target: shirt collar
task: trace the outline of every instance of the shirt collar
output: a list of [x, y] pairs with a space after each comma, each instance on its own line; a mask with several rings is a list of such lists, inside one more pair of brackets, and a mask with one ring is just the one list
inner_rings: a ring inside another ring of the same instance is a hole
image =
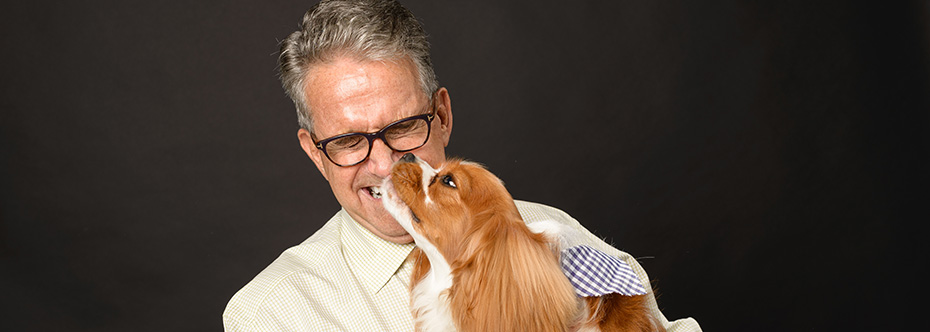
[[375, 235], [360, 225], [343, 209], [338, 213], [342, 215], [341, 232], [341, 238], [343, 245], [344, 256], [350, 269], [360, 283], [371, 293], [377, 293], [399, 269], [414, 247], [414, 243], [404, 244], [398, 244], [387, 241]]

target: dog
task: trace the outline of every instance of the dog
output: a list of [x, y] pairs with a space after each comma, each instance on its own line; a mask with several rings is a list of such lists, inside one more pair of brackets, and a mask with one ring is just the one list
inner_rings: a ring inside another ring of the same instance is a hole
[[384, 207], [412, 236], [417, 246], [409, 257], [414, 263], [411, 279], [411, 309], [419, 331], [665, 331], [645, 306], [646, 295], [629, 296], [613, 293], [600, 296], [580, 297], [560, 265], [560, 253], [572, 236], [570, 227], [554, 222], [536, 222], [527, 227], [501, 180], [477, 163], [451, 159], [436, 169], [409, 152], [393, 165], [390, 176], [384, 180], [381, 189]]

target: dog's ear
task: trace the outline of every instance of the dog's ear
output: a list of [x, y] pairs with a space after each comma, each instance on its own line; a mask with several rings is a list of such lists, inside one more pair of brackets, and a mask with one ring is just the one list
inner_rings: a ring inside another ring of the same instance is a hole
[[[531, 233], [507, 211], [496, 211], [475, 215], [476, 220], [463, 247], [462, 260], [452, 264], [456, 277], [450, 298], [457, 303], [451, 307], [468, 309], [452, 314], [462, 323], [461, 317], [472, 317], [463, 321], [471, 326], [462, 326], [462, 330], [486, 331], [491, 330], [516, 331], [538, 331], [548, 327], [562, 327], [556, 330], [567, 330], [577, 309], [575, 292], [560, 270], [557, 259], [538, 234]], [[533, 311], [521, 310], [516, 308], [546, 308], [543, 315]]]

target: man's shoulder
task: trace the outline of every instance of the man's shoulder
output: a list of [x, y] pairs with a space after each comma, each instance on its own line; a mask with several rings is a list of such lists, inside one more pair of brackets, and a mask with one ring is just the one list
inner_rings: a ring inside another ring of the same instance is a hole
[[[539, 226], [546, 228], [541, 224], [554, 222], [564, 227], [572, 233], [572, 240], [568, 242], [578, 244], [585, 244], [615, 256], [628, 257], [629, 255], [615, 248], [593, 233], [585, 227], [577, 220], [565, 212], [557, 208], [542, 204], [524, 201], [516, 200], [514, 201], [525, 223], [529, 225], [540, 222]], [[538, 230], [543, 229], [530, 226], [533, 230]]]
[[[233, 296], [227, 305], [224, 314], [224, 325], [250, 325], [258, 313], [270, 307], [301, 307], [300, 303], [283, 303], [280, 299], [299, 299], [311, 294], [302, 294], [308, 292], [333, 292], [335, 285], [332, 280], [345, 272], [338, 263], [343, 260], [339, 232], [339, 224], [343, 221], [335, 216], [311, 236], [299, 244], [286, 250]], [[274, 312], [284, 312], [288, 311], [275, 308]]]
[[298, 245], [288, 248], [264, 270], [255, 278], [278, 279], [300, 272], [316, 270], [325, 267], [326, 262], [331, 262], [341, 255], [340, 226], [341, 220], [337, 214], [312, 235]]
[[574, 224], [578, 224], [578, 222], [568, 214], [561, 210], [550, 206], [538, 203], [519, 200], [514, 200], [516, 206], [522, 217], [526, 223], [531, 223], [546, 220], [553, 220], [563, 223]]

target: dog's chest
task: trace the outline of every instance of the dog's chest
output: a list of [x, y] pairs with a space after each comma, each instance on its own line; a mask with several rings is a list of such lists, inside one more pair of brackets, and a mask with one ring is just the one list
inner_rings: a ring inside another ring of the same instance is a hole
[[427, 332], [434, 331], [456, 331], [451, 314], [448, 291], [452, 284], [452, 276], [448, 273], [443, 273], [432, 268], [427, 274], [413, 289], [411, 293], [412, 310], [416, 313], [415, 317], [417, 325], [421, 331]]

